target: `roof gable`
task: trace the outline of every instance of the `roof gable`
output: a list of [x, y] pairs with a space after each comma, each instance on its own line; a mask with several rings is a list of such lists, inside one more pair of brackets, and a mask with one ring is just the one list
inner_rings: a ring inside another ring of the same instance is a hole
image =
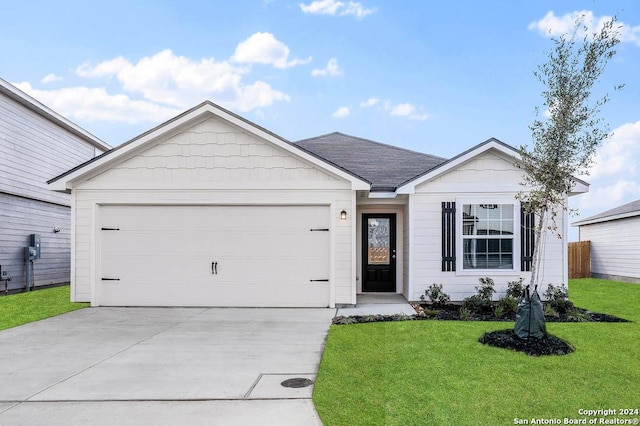
[[43, 104], [6, 81], [0, 78], [0, 92], [22, 105], [38, 114], [46, 119], [63, 128], [87, 142], [103, 151], [111, 149], [111, 146], [67, 119], [49, 108]]
[[371, 191], [395, 191], [397, 187], [406, 181], [433, 168], [447, 160], [443, 158], [418, 152], [336, 132], [295, 142], [296, 145], [309, 151], [324, 159], [356, 174], [371, 182]]
[[187, 128], [214, 116], [240, 128], [250, 134], [257, 137], [318, 167], [350, 182], [353, 189], [362, 190], [367, 190], [370, 186], [368, 182], [356, 175], [329, 163], [306, 151], [297, 147], [279, 136], [227, 110], [216, 105], [209, 101], [205, 102], [123, 144], [53, 179], [48, 182], [51, 189], [61, 191], [68, 191], [75, 185], [107, 170], [114, 165], [131, 158], [162, 140], [178, 133]]
[[[495, 138], [491, 138], [452, 158], [421, 174], [403, 183], [397, 190], [397, 194], [411, 194], [415, 192], [415, 188], [421, 184], [444, 174], [458, 167], [476, 157], [491, 150], [494, 150], [513, 159], [514, 165], [521, 157], [517, 149]], [[574, 178], [575, 184], [571, 195], [588, 192], [588, 184], [580, 179]]]
[[638, 216], [640, 216], [640, 199], [635, 201], [631, 202], [603, 212], [589, 217], [571, 224], [574, 226], [580, 226], [615, 220]]
[[475, 157], [483, 153], [493, 149], [509, 156], [513, 157], [515, 161], [520, 158], [516, 149], [494, 138], [492, 138], [448, 160], [443, 162], [430, 170], [427, 170], [421, 174], [414, 177], [404, 182], [398, 189], [398, 194], [412, 194], [417, 186], [429, 180], [439, 176], [457, 167]]

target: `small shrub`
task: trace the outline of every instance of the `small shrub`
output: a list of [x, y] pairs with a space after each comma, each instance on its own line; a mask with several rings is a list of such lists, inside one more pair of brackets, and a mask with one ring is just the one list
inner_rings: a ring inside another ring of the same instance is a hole
[[494, 281], [488, 277], [480, 278], [479, 277], [480, 285], [475, 287], [476, 291], [475, 295], [468, 297], [463, 300], [463, 308], [467, 308], [469, 311], [478, 313], [489, 312], [493, 311], [492, 297], [495, 292], [494, 285]]
[[518, 304], [518, 299], [509, 295], [505, 295], [500, 298], [498, 302], [495, 313], [497, 317], [505, 316], [516, 312]]
[[466, 309], [471, 312], [481, 313], [486, 312], [490, 312], [493, 310], [493, 306], [492, 302], [485, 299], [476, 294], [472, 296], [465, 298], [462, 305], [463, 309]]
[[450, 302], [450, 296], [443, 291], [443, 284], [433, 284], [426, 290], [424, 295], [421, 295], [420, 300], [424, 302], [428, 298], [431, 303], [434, 307], [442, 307], [446, 305]]
[[494, 285], [494, 281], [489, 277], [479, 278], [480, 286], [475, 287], [477, 294], [481, 299], [491, 302], [495, 292]]
[[334, 324], [341, 325], [345, 325], [354, 324], [358, 322], [355, 318], [348, 316], [341, 316], [334, 318], [333, 323]]
[[508, 282], [507, 287], [506, 296], [514, 298], [518, 300], [522, 297], [524, 290], [523, 279], [522, 277], [516, 281]]
[[421, 312], [423, 312], [424, 316], [431, 317], [437, 317], [440, 313], [441, 311], [437, 309], [425, 309]]
[[461, 320], [466, 321], [467, 321], [470, 319], [471, 315], [471, 311], [463, 305], [464, 306], [460, 309], [460, 313], [459, 315]]
[[549, 284], [547, 290], [543, 294], [544, 298], [547, 299], [547, 304], [551, 306], [555, 311], [559, 313], [564, 314], [568, 313], [574, 309], [574, 305], [568, 298], [568, 292], [567, 288], [564, 284], [557, 286], [552, 285], [554, 284]]
[[567, 320], [570, 321], [577, 322], [581, 322], [590, 321], [591, 317], [586, 313], [575, 308], [574, 308], [569, 312], [567, 314]]
[[550, 304], [544, 304], [543, 314], [547, 317], [558, 317], [559, 315]]

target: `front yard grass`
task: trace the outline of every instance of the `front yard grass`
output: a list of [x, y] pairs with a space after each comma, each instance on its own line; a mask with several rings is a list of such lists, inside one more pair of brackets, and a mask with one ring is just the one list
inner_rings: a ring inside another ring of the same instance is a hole
[[433, 321], [386, 322], [331, 326], [314, 390], [313, 401], [324, 425], [516, 425], [516, 419], [545, 419], [586, 418], [579, 410], [640, 408], [640, 311], [640, 285], [591, 279], [569, 281], [569, 296], [576, 306], [625, 318], [633, 322], [622, 323], [547, 323], [548, 332], [569, 342], [577, 350], [570, 355], [533, 357], [521, 353], [479, 344], [478, 338], [486, 332], [513, 327], [513, 323], [497, 322]]
[[56, 287], [0, 297], [0, 330], [6, 329], [83, 308], [90, 305], [87, 303], [74, 303], [70, 302], [70, 286], [66, 286]]

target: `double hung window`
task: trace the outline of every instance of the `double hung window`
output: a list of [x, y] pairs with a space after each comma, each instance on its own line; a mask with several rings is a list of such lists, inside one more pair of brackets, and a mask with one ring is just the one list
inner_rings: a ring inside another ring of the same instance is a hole
[[514, 270], [514, 235], [515, 223], [514, 204], [461, 204], [462, 210], [462, 270]]

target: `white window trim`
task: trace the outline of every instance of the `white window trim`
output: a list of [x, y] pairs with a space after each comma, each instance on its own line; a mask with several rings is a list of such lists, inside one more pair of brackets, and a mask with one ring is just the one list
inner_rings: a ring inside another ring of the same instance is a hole
[[[520, 244], [521, 234], [520, 229], [521, 225], [520, 220], [520, 204], [514, 197], [496, 196], [489, 195], [485, 197], [461, 198], [456, 198], [456, 241], [456, 276], [512, 275], [515, 273], [520, 273], [520, 267], [521, 251]], [[513, 269], [464, 269], [463, 259], [463, 204], [512, 204], [514, 209], [513, 258]]]

